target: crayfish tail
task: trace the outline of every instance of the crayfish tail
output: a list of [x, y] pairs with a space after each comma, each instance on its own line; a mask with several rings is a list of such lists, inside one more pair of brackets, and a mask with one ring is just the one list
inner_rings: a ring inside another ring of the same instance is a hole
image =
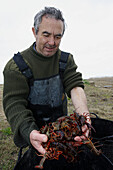
[[97, 150], [96, 148], [90, 139], [89, 138], [89, 143], [88, 141], [87, 145], [91, 150], [94, 154], [99, 155], [102, 153], [101, 150]]
[[35, 168], [43, 169], [43, 165], [45, 161], [47, 158], [47, 154], [46, 152], [43, 158], [42, 158], [39, 164], [40, 165], [36, 165]]

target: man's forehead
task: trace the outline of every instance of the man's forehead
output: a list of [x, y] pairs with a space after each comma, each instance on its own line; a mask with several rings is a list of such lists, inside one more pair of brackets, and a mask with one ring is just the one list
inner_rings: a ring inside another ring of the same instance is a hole
[[47, 22], [52, 22], [64, 24], [63, 23], [60, 19], [55, 19], [54, 17], [47, 15], [46, 15], [42, 17], [42, 22], [40, 23]]
[[63, 32], [63, 22], [61, 20], [57, 20], [54, 18], [49, 18], [51, 17], [46, 18], [44, 15], [42, 18], [42, 21], [39, 27], [39, 30], [42, 32], [46, 32], [51, 33], [51, 30], [53, 33], [53, 31], [57, 33], [55, 34], [62, 34]]

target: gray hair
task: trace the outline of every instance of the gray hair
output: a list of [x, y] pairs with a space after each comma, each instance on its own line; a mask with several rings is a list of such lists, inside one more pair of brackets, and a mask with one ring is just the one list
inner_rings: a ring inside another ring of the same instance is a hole
[[35, 32], [37, 35], [39, 28], [40, 24], [42, 20], [42, 17], [47, 15], [47, 16], [51, 18], [55, 18], [57, 20], [61, 20], [63, 23], [63, 35], [65, 31], [65, 21], [62, 15], [62, 12], [60, 10], [53, 7], [45, 7], [45, 9], [40, 11], [41, 12], [38, 12], [34, 18], [34, 24]]

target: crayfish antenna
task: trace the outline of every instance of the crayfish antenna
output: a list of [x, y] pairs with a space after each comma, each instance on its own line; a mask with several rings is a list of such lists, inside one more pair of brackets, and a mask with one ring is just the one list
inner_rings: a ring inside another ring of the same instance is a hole
[[95, 129], [91, 124], [87, 123], [88, 128], [94, 129], [93, 130], [96, 134], [96, 130]]

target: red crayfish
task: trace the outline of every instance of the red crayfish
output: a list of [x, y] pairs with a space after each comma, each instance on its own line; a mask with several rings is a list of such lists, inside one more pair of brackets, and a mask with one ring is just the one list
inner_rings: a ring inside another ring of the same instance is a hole
[[98, 151], [95, 147], [90, 138], [87, 138], [87, 140], [84, 140], [80, 142], [78, 142], [74, 140], [75, 136], [79, 136], [83, 135], [82, 128], [82, 126], [86, 124], [91, 127], [92, 126], [87, 123], [87, 119], [89, 118], [89, 115], [85, 113], [82, 116], [76, 113], [71, 114], [71, 115], [58, 118], [55, 122], [49, 123], [49, 124], [44, 126], [40, 129], [40, 133], [45, 134], [48, 136], [48, 140], [47, 142], [42, 144], [43, 146], [46, 150], [46, 152], [41, 160], [39, 165], [35, 166], [35, 168], [38, 168], [43, 169], [43, 165], [46, 159], [51, 159], [49, 160], [56, 159], [58, 160], [60, 155], [63, 155], [68, 162], [72, 162], [77, 160], [77, 156], [80, 151], [78, 147], [84, 144], [85, 144], [89, 147], [90, 147], [93, 152], [98, 155], [100, 154], [100, 150]]

